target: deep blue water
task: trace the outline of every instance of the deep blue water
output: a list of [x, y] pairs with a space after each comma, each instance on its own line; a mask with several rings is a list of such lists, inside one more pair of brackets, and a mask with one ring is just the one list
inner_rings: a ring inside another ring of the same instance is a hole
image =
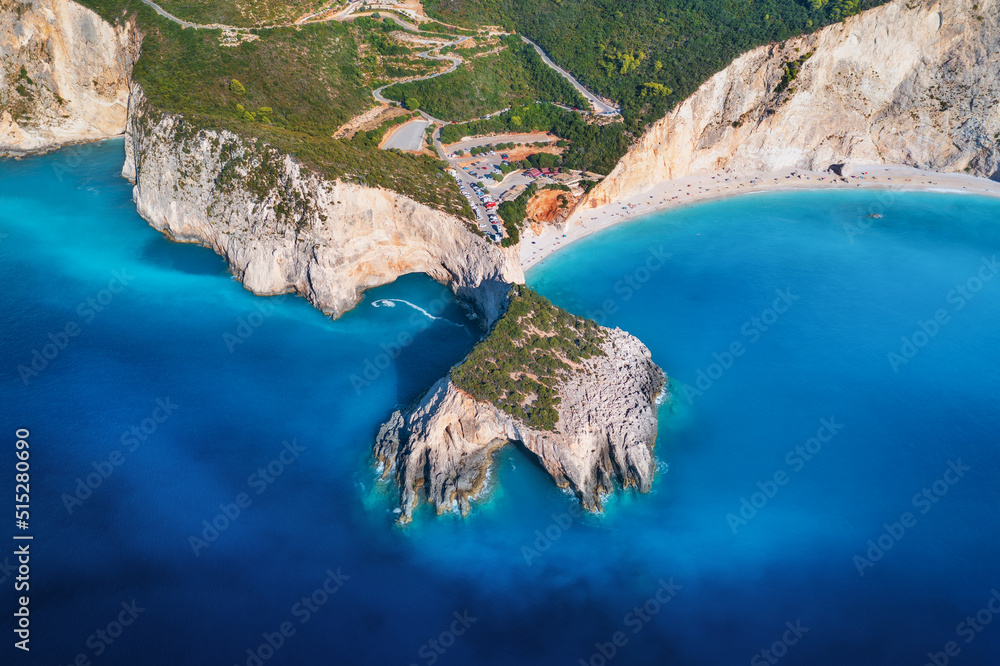
[[[12, 512], [15, 429], [31, 429], [31, 656], [13, 650], [11, 613], [4, 610], [2, 663], [70, 664], [81, 655], [94, 664], [248, 664], [248, 648], [275, 664], [758, 664], [923, 664], [953, 640], [951, 664], [1000, 664], [1000, 622], [987, 605], [999, 584], [1000, 282], [989, 263], [1000, 248], [1000, 201], [958, 196], [835, 191], [746, 196], [657, 215], [583, 240], [531, 271], [528, 282], [556, 303], [637, 334], [672, 378], [673, 399], [662, 408], [657, 454], [662, 468], [650, 495], [616, 494], [604, 515], [578, 517], [569, 498], [519, 449], [501, 453], [490, 495], [467, 520], [421, 511], [409, 529], [394, 527], [392, 495], [375, 483], [367, 459], [378, 423], [462, 358], [479, 335], [473, 321], [432, 280], [412, 275], [369, 293], [359, 308], [332, 322], [296, 296], [259, 299], [242, 288], [209, 249], [170, 243], [136, 215], [121, 170], [121, 142], [93, 146], [79, 166], [64, 153], [0, 164], [0, 202], [2, 495]], [[0, 556], [4, 607], [13, 608], [12, 544]], [[35, 376], [18, 370], [32, 365], [34, 350], [54, 356]], [[879, 537], [890, 549], [859, 560]], [[865, 217], [880, 196], [884, 218]], [[17, 531], [8, 513], [5, 542]], [[203, 532], [214, 519], [224, 530]]]

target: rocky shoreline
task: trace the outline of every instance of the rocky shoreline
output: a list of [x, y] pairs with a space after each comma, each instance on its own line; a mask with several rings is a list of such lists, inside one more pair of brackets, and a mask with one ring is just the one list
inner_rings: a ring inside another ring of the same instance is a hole
[[157, 229], [180, 241], [206, 245], [226, 259], [234, 275], [250, 290], [262, 296], [296, 291], [325, 313], [337, 317], [355, 306], [366, 289], [390, 283], [403, 274], [424, 273], [453, 289], [457, 295], [472, 303], [488, 325], [501, 311], [509, 283], [524, 282], [515, 248], [499, 248], [469, 230], [462, 220], [385, 189], [326, 179], [276, 150], [251, 144], [231, 132], [194, 130], [183, 118], [151, 109], [138, 86], [133, 86], [126, 140], [126, 158], [123, 175], [136, 183], [133, 196], [139, 213]]
[[571, 490], [588, 511], [601, 511], [603, 498], [619, 487], [649, 492], [656, 468], [653, 452], [657, 431], [657, 401], [665, 389], [666, 377], [651, 359], [649, 350], [636, 338], [618, 328], [604, 330], [603, 355], [588, 360], [586, 372], [577, 372], [559, 385], [558, 423], [553, 431], [535, 428], [506, 413], [493, 404], [477, 400], [457, 387], [450, 377], [441, 378], [416, 404], [393, 413], [380, 429], [372, 452], [376, 468], [382, 479], [393, 479], [400, 489], [400, 523], [409, 523], [418, 501], [430, 502], [439, 514], [454, 510], [464, 516], [486, 483], [492, 456], [503, 446], [519, 441], [535, 456], [560, 488]]
[[[285, 154], [228, 132], [197, 130], [185, 118], [152, 109], [130, 77], [142, 40], [134, 24], [113, 27], [71, 0], [32, 0], [15, 11], [0, 3], [0, 59], [13, 65], [0, 90], [11, 111], [0, 115], [0, 155], [20, 155], [125, 133], [126, 162], [122, 174], [133, 181], [136, 209], [152, 226], [178, 241], [201, 243], [226, 258], [234, 275], [252, 292], [263, 295], [297, 292], [334, 318], [356, 305], [364, 291], [410, 273], [426, 273], [475, 306], [488, 329], [504, 317], [512, 285], [524, 283], [523, 265], [580, 236], [657, 206], [780, 183], [777, 172], [806, 182], [833, 163], [892, 164], [1000, 178], [1000, 121], [993, 111], [999, 97], [997, 0], [951, 0], [889, 3], [817, 32], [747, 52], [650, 128], [607, 178], [582, 200], [566, 224], [580, 232], [503, 250], [487, 242], [459, 219], [389, 190], [326, 179]], [[588, 356], [543, 391], [556, 394], [544, 427], [515, 413], [543, 396], [514, 392], [516, 403], [476, 398], [451, 375], [440, 380], [412, 406], [396, 411], [380, 430], [372, 452], [379, 473], [399, 484], [401, 521], [408, 522], [417, 503], [425, 499], [441, 511], [467, 512], [486, 482], [492, 454], [512, 441], [523, 442], [559, 486], [573, 492], [587, 510], [601, 510], [602, 498], [619, 486], [648, 492], [655, 472], [656, 404], [666, 380], [641, 341], [618, 329], [601, 329], [600, 355]], [[744, 183], [725, 180], [765, 171], [773, 176]], [[794, 69], [794, 85], [781, 84]]]

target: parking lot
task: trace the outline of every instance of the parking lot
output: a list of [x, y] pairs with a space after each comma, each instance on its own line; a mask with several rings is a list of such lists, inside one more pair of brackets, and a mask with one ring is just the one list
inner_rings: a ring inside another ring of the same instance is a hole
[[492, 193], [487, 189], [479, 187], [478, 180], [463, 170], [453, 168], [449, 171], [458, 183], [461, 192], [469, 202], [475, 214], [480, 229], [495, 242], [500, 242], [504, 236], [503, 225], [496, 212], [497, 202]]
[[[554, 144], [556, 138], [546, 133], [533, 133], [470, 138], [450, 145], [446, 149], [438, 142], [437, 147], [441, 156], [447, 159], [450, 165], [449, 173], [455, 178], [463, 195], [469, 202], [475, 214], [479, 228], [495, 242], [500, 242], [506, 235], [503, 222], [495, 211], [500, 203], [522, 191], [530, 183], [537, 181], [540, 185], [574, 179], [578, 180], [580, 174], [542, 174], [533, 169], [533, 174], [520, 170], [512, 171], [504, 177], [499, 167], [523, 160], [530, 154], [541, 152], [557, 153], [554, 145], [539, 147], [534, 143]], [[469, 151], [507, 143], [518, 143], [513, 147], [500, 150], [490, 149], [481, 154], [473, 156]], [[488, 174], [500, 176], [503, 180], [493, 180]]]

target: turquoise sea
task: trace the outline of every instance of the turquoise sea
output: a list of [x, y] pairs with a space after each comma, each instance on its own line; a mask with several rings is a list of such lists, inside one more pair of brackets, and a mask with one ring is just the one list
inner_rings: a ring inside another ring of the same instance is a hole
[[[21, 532], [7, 513], [0, 577], [4, 605], [0, 663], [154, 665], [484, 664], [685, 664], [989, 665], [1000, 663], [1000, 278], [1000, 200], [928, 193], [802, 192], [744, 196], [650, 216], [580, 241], [530, 271], [527, 282], [558, 305], [637, 335], [671, 377], [672, 399], [660, 408], [657, 481], [651, 494], [617, 493], [602, 516], [582, 515], [527, 454], [511, 446], [499, 456], [488, 495], [465, 520], [421, 510], [410, 528], [395, 527], [392, 492], [375, 481], [368, 459], [377, 427], [395, 406], [409, 402], [465, 355], [481, 332], [441, 285], [413, 275], [368, 293], [359, 307], [333, 322], [297, 297], [256, 298], [229, 276], [223, 262], [206, 248], [170, 243], [135, 214], [129, 183], [121, 179], [122, 143], [113, 141], [0, 164], [0, 360], [0, 494], [13, 514], [17, 429], [30, 431], [30, 528]], [[16, 596], [30, 594], [30, 654], [14, 649]], [[29, 590], [18, 592], [14, 534], [31, 534]]]

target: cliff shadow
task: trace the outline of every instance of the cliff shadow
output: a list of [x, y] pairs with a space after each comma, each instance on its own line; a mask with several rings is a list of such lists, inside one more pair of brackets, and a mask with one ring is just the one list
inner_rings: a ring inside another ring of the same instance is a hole
[[209, 248], [191, 243], [182, 243], [170, 240], [162, 235], [149, 241], [141, 250], [142, 259], [163, 268], [193, 275], [218, 276], [229, 276], [230, 272], [228, 264], [225, 259]]
[[432, 314], [432, 310], [420, 311], [415, 310], [406, 327], [401, 329], [394, 340], [382, 346], [383, 353], [395, 357], [393, 364], [396, 372], [397, 384], [397, 404], [408, 404], [419, 397], [436, 382], [447, 374], [453, 366], [463, 361], [473, 347], [483, 337], [476, 320], [467, 318], [466, 311], [456, 304], [448, 304], [437, 314]]

